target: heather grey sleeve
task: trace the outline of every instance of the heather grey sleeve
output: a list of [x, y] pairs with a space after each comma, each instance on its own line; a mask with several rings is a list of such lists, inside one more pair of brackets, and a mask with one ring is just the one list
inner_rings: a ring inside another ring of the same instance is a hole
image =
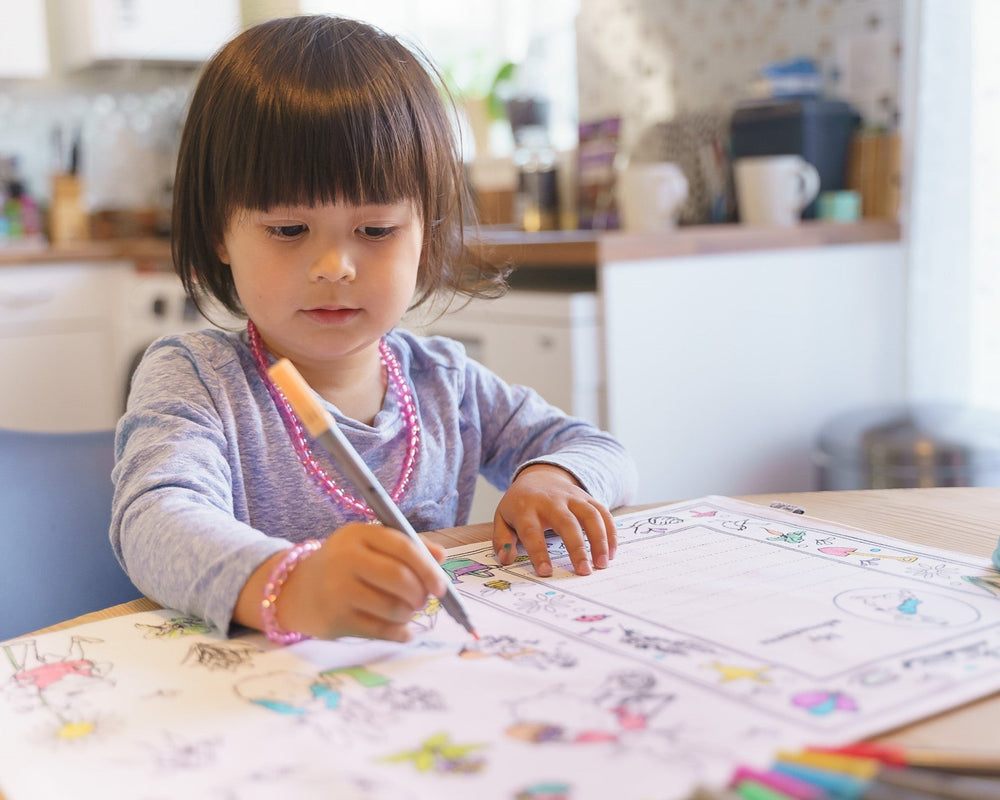
[[164, 342], [152, 347], [136, 372], [127, 411], [119, 423], [116, 438], [116, 462], [112, 477], [115, 487], [110, 538], [116, 554], [137, 587], [157, 603], [208, 619], [222, 631], [227, 633], [236, 598], [249, 575], [265, 558], [289, 546], [288, 542], [264, 535], [247, 524], [238, 466], [234, 480], [232, 430], [234, 411], [225, 392], [214, 385], [218, 369], [238, 368], [239, 364], [197, 364], [189, 349]]
[[484, 452], [483, 475], [496, 487], [506, 489], [521, 469], [538, 462], [559, 466], [572, 474], [587, 492], [611, 509], [634, 500], [637, 484], [637, 473], [633, 460], [619, 441], [587, 421], [568, 415], [548, 403], [529, 387], [507, 384], [481, 365], [470, 361], [467, 372], [467, 389], [476, 399]]

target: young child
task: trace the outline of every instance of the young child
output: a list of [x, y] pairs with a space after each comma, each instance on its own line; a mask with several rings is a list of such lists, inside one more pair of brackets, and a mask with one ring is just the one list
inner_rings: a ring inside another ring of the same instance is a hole
[[426, 531], [466, 523], [478, 473], [506, 490], [495, 515], [492, 541], [501, 563], [511, 564], [520, 543], [540, 576], [552, 574], [543, 535], [549, 529], [562, 537], [578, 575], [607, 566], [615, 551], [615, 528], [607, 508], [629, 501], [635, 482], [634, 465], [615, 439], [547, 404], [529, 388], [507, 385], [446, 338], [419, 337], [395, 327], [409, 307], [439, 293], [495, 294], [503, 280], [473, 269], [462, 236], [471, 215], [453, 128], [431, 68], [396, 39], [358, 21], [322, 16], [303, 16], [263, 23], [236, 37], [209, 61], [193, 95], [180, 146], [173, 223], [173, 260], [189, 293], [249, 318], [245, 332], [208, 331], [164, 337], [150, 347], [134, 376], [128, 407], [118, 427], [111, 541], [130, 577], [146, 595], [165, 606], [202, 616], [226, 633], [234, 623], [263, 630], [275, 641], [350, 635], [406, 641], [411, 615], [445, 590], [446, 574], [421, 558], [416, 545], [401, 532], [369, 523], [373, 515], [318, 445], [313, 444], [265, 370], [282, 356], [294, 364], [417, 530]]

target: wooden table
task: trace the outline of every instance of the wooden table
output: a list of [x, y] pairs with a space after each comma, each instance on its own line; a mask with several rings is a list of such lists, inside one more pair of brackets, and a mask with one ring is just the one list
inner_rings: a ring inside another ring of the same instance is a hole
[[[803, 508], [808, 516], [823, 519], [914, 542], [988, 558], [997, 546], [1000, 533], [1000, 488], [934, 488], [750, 495], [739, 498], [766, 506], [776, 499]], [[877, 739], [914, 746], [959, 747], [980, 748], [994, 744], [1000, 713], [999, 693], [987, 698], [898, 729]], [[447, 548], [482, 541], [490, 538], [490, 525], [480, 524], [439, 531], [429, 535]], [[141, 599], [79, 617], [44, 630], [51, 631], [134, 612], [160, 608], [149, 599]]]

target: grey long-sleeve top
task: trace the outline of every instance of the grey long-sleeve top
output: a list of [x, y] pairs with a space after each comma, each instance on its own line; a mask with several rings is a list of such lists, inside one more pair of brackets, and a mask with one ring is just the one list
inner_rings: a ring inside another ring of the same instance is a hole
[[[248, 577], [266, 558], [298, 541], [326, 536], [359, 516], [346, 511], [317, 486], [299, 461], [282, 420], [256, 369], [245, 334], [205, 331], [162, 338], [151, 345], [134, 376], [127, 410], [117, 426], [115, 488], [110, 538], [116, 554], [137, 587], [157, 603], [208, 619], [223, 632], [228, 631], [235, 602]], [[409, 486], [398, 505], [418, 532], [466, 524], [478, 473], [503, 490], [522, 466], [535, 461], [559, 465], [573, 474], [590, 494], [610, 507], [631, 501], [637, 479], [633, 462], [617, 440], [586, 422], [563, 414], [529, 388], [509, 385], [466, 355], [461, 345], [441, 337], [422, 338], [398, 329], [386, 336], [412, 388], [421, 432], [419, 456]], [[396, 397], [390, 391], [371, 426], [346, 417], [326, 402], [337, 423], [385, 487], [394, 487], [407, 451], [407, 430]], [[336, 481], [340, 474], [318, 444], [313, 454]]]

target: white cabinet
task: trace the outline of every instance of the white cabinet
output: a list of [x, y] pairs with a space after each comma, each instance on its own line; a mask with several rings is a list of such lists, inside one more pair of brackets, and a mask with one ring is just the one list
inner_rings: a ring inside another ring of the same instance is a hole
[[31, 78], [44, 77], [49, 72], [49, 52], [46, 25], [45, 0], [18, 0], [4, 5], [0, 25], [0, 78]]
[[110, 262], [97, 265], [69, 264], [42, 264], [0, 268], [0, 427], [40, 430], [94, 430], [114, 427], [120, 412], [120, 380], [113, 357], [113, 310], [120, 301], [123, 282], [132, 268], [129, 262]]
[[819, 429], [834, 415], [864, 406], [894, 404], [904, 400], [906, 268], [904, 244], [893, 242], [613, 262], [602, 265], [600, 278], [607, 371], [608, 428], [627, 446], [637, 464], [640, 481], [638, 504], [713, 494], [745, 494], [817, 489], [812, 458]]
[[[596, 294], [592, 292], [575, 292], [515, 290], [496, 300], [474, 300], [463, 306], [460, 299], [456, 310], [438, 318], [432, 308], [422, 314], [418, 310], [406, 318], [405, 326], [423, 334], [447, 336], [463, 343], [469, 355], [496, 373], [508, 383], [530, 386], [549, 402], [574, 416], [583, 418], [604, 427], [603, 365], [601, 359], [601, 325]], [[501, 494], [480, 477], [469, 522], [490, 522]]]
[[58, 16], [54, 24], [61, 43], [64, 66], [70, 69], [78, 69], [106, 62], [134, 60], [196, 64], [209, 58], [216, 49], [240, 30], [240, 0], [132, 0], [58, 0]]

